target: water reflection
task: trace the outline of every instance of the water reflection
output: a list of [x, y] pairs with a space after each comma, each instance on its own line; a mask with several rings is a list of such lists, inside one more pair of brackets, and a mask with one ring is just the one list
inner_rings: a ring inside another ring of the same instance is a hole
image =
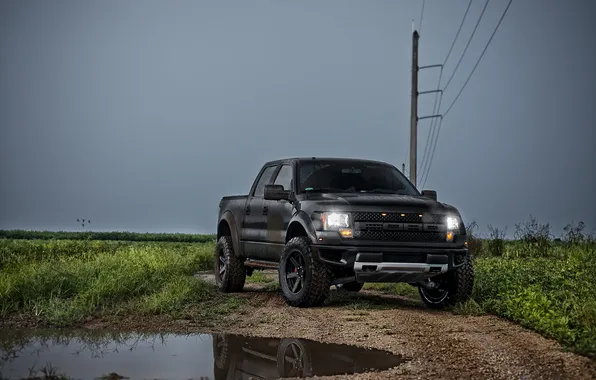
[[18, 331], [0, 331], [0, 379], [18, 379], [43, 376], [42, 371], [77, 379], [117, 378], [178, 379], [247, 379], [251, 378], [272, 379], [284, 377], [301, 377], [359, 373], [374, 370], [383, 370], [401, 365], [405, 359], [384, 351], [370, 350], [348, 345], [326, 344], [308, 340], [291, 338], [259, 338], [222, 334], [211, 335], [207, 334], [183, 335], [102, 332], [92, 331]]

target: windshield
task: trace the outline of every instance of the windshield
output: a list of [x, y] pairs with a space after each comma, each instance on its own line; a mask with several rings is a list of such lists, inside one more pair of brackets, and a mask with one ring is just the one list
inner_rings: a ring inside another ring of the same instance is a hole
[[352, 161], [334, 161], [314, 160], [310, 162], [300, 162], [299, 167], [299, 183], [298, 192], [358, 192], [381, 193], [408, 195], [420, 195], [413, 185], [394, 167], [386, 164]]

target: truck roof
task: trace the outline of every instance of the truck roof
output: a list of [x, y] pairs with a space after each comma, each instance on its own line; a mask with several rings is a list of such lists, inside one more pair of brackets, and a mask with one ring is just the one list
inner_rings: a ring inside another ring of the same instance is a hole
[[294, 161], [298, 162], [319, 161], [317, 160], [326, 161], [330, 160], [332, 161], [336, 161], [348, 163], [351, 162], [363, 162], [367, 163], [376, 164], [390, 165], [389, 163], [381, 161], [367, 159], [357, 158], [333, 157], [286, 157], [288, 158], [283, 158], [266, 162], [265, 165], [279, 164], [280, 163]]

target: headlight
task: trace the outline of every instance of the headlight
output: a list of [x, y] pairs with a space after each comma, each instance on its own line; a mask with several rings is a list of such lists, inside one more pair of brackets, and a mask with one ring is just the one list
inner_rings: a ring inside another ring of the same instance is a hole
[[458, 230], [459, 228], [459, 218], [450, 216], [446, 218], [447, 229], [451, 231]]
[[451, 242], [453, 242], [455, 234], [459, 229], [459, 218], [457, 217], [449, 216], [446, 218], [447, 230], [446, 237], [446, 241]]
[[321, 217], [322, 218], [323, 228], [325, 230], [338, 230], [344, 228], [350, 228], [350, 218], [349, 214], [345, 213], [338, 213], [332, 212], [330, 213], [323, 213]]

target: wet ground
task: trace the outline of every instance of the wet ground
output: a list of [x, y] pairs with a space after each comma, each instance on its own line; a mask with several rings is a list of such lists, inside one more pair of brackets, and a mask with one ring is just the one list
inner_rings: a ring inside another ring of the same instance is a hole
[[[29, 367], [42, 368], [49, 362], [61, 372], [74, 378], [99, 378], [103, 375], [114, 374], [108, 379], [118, 379], [122, 376], [133, 378], [150, 378], [221, 379], [251, 379], [277, 377], [282, 375], [312, 377], [327, 370], [332, 380], [457, 379], [596, 379], [596, 360], [569, 352], [556, 342], [518, 325], [492, 315], [468, 316], [426, 308], [417, 297], [402, 297], [366, 289], [354, 295], [333, 289], [328, 303], [317, 308], [291, 308], [285, 303], [275, 283], [276, 272], [264, 272], [259, 282], [254, 277], [236, 297], [242, 298], [242, 306], [212, 321], [204, 319], [202, 310], [191, 310], [180, 319], [164, 315], [111, 315], [91, 317], [79, 324], [77, 332], [52, 330], [48, 333], [36, 330], [36, 339], [20, 328], [40, 326], [35, 321], [16, 317], [0, 322], [0, 350], [16, 350], [18, 357], [0, 367], [0, 372], [4, 377], [17, 378], [28, 375]], [[330, 356], [313, 341], [333, 344], [337, 343], [361, 347], [351, 351], [324, 346], [339, 354]], [[245, 336], [278, 338], [268, 341], [257, 339], [248, 341], [228, 335], [224, 338], [220, 333], [232, 333]], [[363, 347], [387, 351], [395, 355], [379, 354], [371, 358]], [[376, 365], [380, 371], [362, 372], [370, 365]], [[77, 356], [72, 354], [81, 346], [86, 348]], [[209, 272], [196, 275], [209, 280]], [[397, 365], [389, 368], [393, 359], [398, 361]], [[168, 334], [155, 336], [156, 331]], [[101, 359], [90, 361], [92, 355]], [[301, 363], [295, 369], [291, 363]], [[301, 338], [296, 344], [292, 337]], [[288, 358], [281, 361], [278, 354]], [[144, 334], [130, 334], [130, 330]], [[39, 356], [31, 351], [40, 350]]]
[[219, 333], [213, 334], [174, 334], [120, 333], [84, 330], [76, 331], [34, 331], [20, 330], [0, 331], [0, 379], [44, 378], [50, 375], [76, 379], [226, 379], [274, 379], [282, 377], [304, 377], [361, 373], [398, 367], [407, 360], [385, 351], [331, 343], [322, 343], [306, 339], [249, 337]]

